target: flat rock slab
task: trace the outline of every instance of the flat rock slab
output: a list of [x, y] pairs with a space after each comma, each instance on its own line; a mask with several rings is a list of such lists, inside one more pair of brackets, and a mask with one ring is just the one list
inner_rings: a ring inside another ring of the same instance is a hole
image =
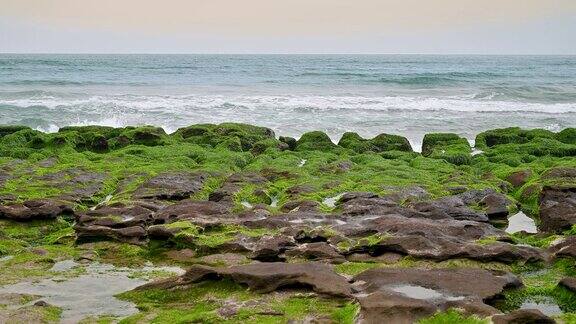
[[150, 179], [137, 188], [133, 195], [135, 199], [169, 200], [182, 200], [188, 198], [202, 189], [204, 180], [206, 179], [206, 176], [202, 174], [184, 173], [163, 173]]
[[559, 286], [563, 287], [575, 293], [576, 293], [576, 277], [569, 277], [562, 279], [559, 284]]
[[18, 204], [9, 204], [0, 206], [0, 219], [5, 218], [18, 221], [26, 221], [46, 219], [54, 219], [59, 216], [64, 215], [71, 215], [74, 213], [71, 207], [66, 203], [54, 200], [46, 199], [41, 199], [39, 200], [31, 200]]
[[247, 285], [251, 290], [261, 293], [267, 293], [284, 288], [302, 288], [311, 289], [316, 292], [322, 294], [341, 297], [350, 297], [352, 293], [351, 288], [346, 278], [335, 273], [329, 265], [315, 263], [306, 263], [298, 264], [276, 262], [272, 263], [259, 263], [223, 268], [218, 268], [196, 265], [192, 267], [182, 276], [155, 282], [140, 287], [137, 289], [148, 289], [152, 288], [169, 289], [207, 280], [213, 280], [230, 279], [238, 283]]
[[510, 273], [494, 273], [486, 270], [469, 268], [457, 269], [438, 269], [432, 270], [404, 268], [379, 268], [366, 271], [354, 277], [354, 287], [358, 292], [356, 296], [361, 306], [360, 318], [363, 322], [376, 323], [388, 322], [392, 323], [411, 323], [436, 312], [450, 307], [461, 308], [468, 312], [486, 316], [498, 313], [496, 309], [485, 303], [501, 294], [507, 288], [518, 287], [522, 285], [519, 279]]
[[576, 187], [545, 186], [542, 190], [540, 197], [540, 209], [541, 229], [548, 232], [559, 232], [570, 229], [572, 225], [576, 224]]
[[555, 320], [545, 315], [538, 310], [534, 309], [519, 309], [521, 310], [516, 310], [507, 314], [502, 314], [496, 315], [492, 317], [492, 323], [495, 324], [553, 324], [557, 323]]

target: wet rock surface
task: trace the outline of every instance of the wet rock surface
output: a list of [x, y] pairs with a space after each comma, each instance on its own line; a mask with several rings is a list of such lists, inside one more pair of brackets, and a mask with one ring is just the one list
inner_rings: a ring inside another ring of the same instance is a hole
[[576, 223], [576, 187], [569, 188], [552, 186], [547, 186], [543, 188], [540, 198], [540, 208], [541, 228], [546, 231], [554, 232], [558, 232], [569, 229]]
[[351, 296], [351, 288], [345, 278], [337, 274], [328, 266], [316, 263], [295, 264], [285, 263], [258, 263], [248, 265], [236, 266], [225, 268], [215, 268], [204, 266], [195, 266], [187, 270], [185, 274], [180, 277], [152, 283], [140, 287], [137, 289], [149, 289], [154, 288], [169, 289], [187, 285], [205, 280], [229, 278], [235, 282], [247, 285], [251, 290], [262, 293], [268, 293], [282, 288], [309, 287], [314, 291], [323, 294], [342, 297]]
[[[432, 270], [410, 269], [374, 269], [365, 271], [354, 278], [355, 288], [360, 291], [358, 296], [361, 307], [360, 318], [369, 323], [380, 321], [386, 321], [402, 323], [411, 323], [421, 318], [434, 314], [437, 310], [449, 307], [461, 308], [473, 313], [487, 315], [494, 314], [499, 311], [485, 303], [502, 293], [504, 289], [522, 286], [520, 280], [509, 273], [494, 274], [488, 271], [476, 269], [450, 269]], [[474, 278], [472, 283], [469, 278]]]
[[26, 221], [48, 219], [54, 219], [59, 216], [64, 215], [73, 215], [73, 210], [69, 204], [53, 200], [45, 199], [40, 200], [32, 200], [26, 201], [20, 204], [9, 204], [0, 206], [0, 218], [5, 218], [20, 221]]
[[545, 315], [541, 312], [537, 310], [524, 309], [522, 310], [517, 310], [505, 315], [496, 315], [492, 317], [492, 322], [495, 324], [553, 324], [557, 323], [555, 320]]
[[206, 176], [201, 174], [177, 173], [164, 173], [150, 179], [140, 186], [134, 193], [134, 199], [141, 199], [164, 200], [182, 200], [188, 198], [195, 193], [201, 190]]

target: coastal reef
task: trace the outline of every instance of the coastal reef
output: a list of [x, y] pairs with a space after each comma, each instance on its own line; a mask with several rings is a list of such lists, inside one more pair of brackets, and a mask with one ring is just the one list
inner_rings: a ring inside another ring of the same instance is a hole
[[0, 323], [458, 323], [576, 323], [576, 128], [556, 132], [513, 128], [490, 130], [477, 135], [474, 146], [457, 134], [439, 133], [425, 135], [420, 154], [403, 136], [383, 133], [371, 139], [346, 132], [336, 144], [325, 132], [312, 131], [295, 138], [278, 136], [269, 128], [233, 123], [191, 125], [168, 135], [162, 128], [150, 126], [116, 128], [99, 126], [65, 127], [54, 133], [44, 133], [22, 126], [0, 126]]

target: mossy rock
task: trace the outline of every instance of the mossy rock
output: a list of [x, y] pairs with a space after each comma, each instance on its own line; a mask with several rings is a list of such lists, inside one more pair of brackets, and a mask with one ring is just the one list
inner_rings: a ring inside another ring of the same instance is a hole
[[348, 132], [344, 133], [338, 144], [340, 146], [354, 151], [358, 153], [362, 153], [373, 152], [378, 153], [390, 151], [397, 151], [412, 152], [411, 146], [408, 140], [404, 137], [396, 135], [385, 134], [381, 134], [372, 139], [365, 139], [356, 133]]
[[320, 151], [330, 151], [335, 149], [338, 146], [332, 142], [329, 136], [325, 133], [321, 131], [311, 131], [303, 134], [296, 144], [296, 151], [313, 151], [315, 150]]
[[[178, 129], [173, 136], [178, 139], [181, 139], [187, 142], [202, 145], [207, 145], [213, 147], [225, 147], [238, 140], [240, 143], [240, 151], [250, 151], [256, 143], [266, 140], [275, 139], [274, 132], [268, 128], [238, 123], [224, 123], [219, 125], [211, 124], [200, 124]], [[237, 147], [233, 146], [235, 151], [237, 151]]]
[[0, 125], [0, 138], [13, 133], [24, 130], [30, 130], [32, 129], [26, 126], [10, 125]]
[[381, 134], [370, 140], [372, 147], [376, 148], [376, 152], [395, 151], [399, 151], [412, 152], [412, 148], [407, 138], [397, 135], [385, 134]]
[[470, 152], [470, 146], [467, 140], [454, 133], [431, 133], [425, 135], [423, 139], [422, 150], [422, 154], [425, 156], [430, 156], [435, 149], [442, 149], [446, 150], [450, 147], [462, 147], [463, 151]]
[[575, 144], [576, 146], [576, 128], [567, 128], [556, 134], [556, 139], [561, 142], [568, 144]]
[[556, 137], [556, 134], [550, 131], [542, 129], [524, 130], [517, 127], [508, 128], [491, 130], [478, 134], [476, 138], [476, 147], [484, 149], [504, 144], [520, 144], [527, 143], [536, 138], [547, 138], [552, 139]]
[[168, 137], [164, 130], [160, 127], [146, 126], [139, 127], [128, 127], [117, 137], [124, 137], [128, 139], [131, 144], [143, 145], [148, 146], [156, 146], [168, 144]]
[[450, 163], [457, 165], [465, 165], [470, 164], [472, 160], [471, 153], [471, 148], [469, 142], [465, 139], [456, 134], [450, 133], [431, 133], [424, 136], [422, 148], [422, 155], [433, 158], [442, 159]]
[[297, 142], [295, 138], [291, 137], [287, 137], [281, 136], [279, 137], [279, 141], [288, 145], [289, 150], [295, 150]]

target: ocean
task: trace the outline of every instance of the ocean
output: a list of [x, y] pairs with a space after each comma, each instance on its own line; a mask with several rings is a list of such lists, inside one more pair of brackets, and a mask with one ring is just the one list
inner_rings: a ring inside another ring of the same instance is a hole
[[270, 127], [280, 135], [297, 137], [308, 130], [325, 130], [336, 142], [345, 131], [354, 131], [365, 137], [372, 137], [380, 133], [393, 133], [408, 137], [415, 149], [419, 149], [424, 134], [431, 132], [454, 132], [473, 140], [477, 133], [489, 129], [516, 126], [527, 128], [543, 128], [555, 131], [568, 127], [576, 127], [576, 56], [462, 56], [406, 55], [50, 55], [0, 54], [0, 124], [18, 124], [49, 132], [68, 125], [106, 125], [115, 127], [147, 124], [161, 126], [168, 132], [195, 123], [241, 122]]

